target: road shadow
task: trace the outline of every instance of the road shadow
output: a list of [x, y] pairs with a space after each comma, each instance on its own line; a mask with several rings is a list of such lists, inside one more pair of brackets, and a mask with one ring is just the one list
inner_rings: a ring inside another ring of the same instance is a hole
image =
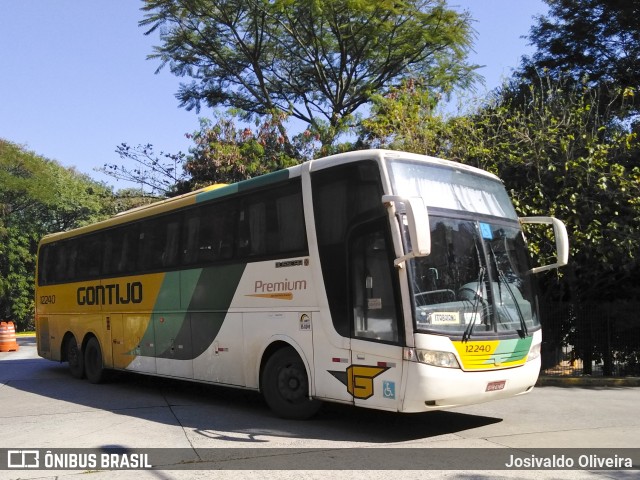
[[20, 404], [14, 406], [17, 415], [28, 415], [27, 408], [38, 408], [41, 412], [86, 411], [97, 409], [155, 422], [178, 425], [191, 431], [204, 442], [208, 440], [224, 441], [231, 446], [265, 446], [271, 441], [267, 437], [311, 439], [343, 442], [392, 443], [446, 436], [501, 422], [501, 418], [473, 415], [451, 411], [442, 411], [414, 414], [403, 414], [358, 408], [352, 406], [326, 403], [315, 417], [306, 421], [283, 420], [274, 416], [257, 392], [122, 372], [110, 376], [108, 383], [97, 385], [71, 377], [66, 365], [38, 358], [12, 360], [5, 357], [0, 362], [0, 388], [13, 388], [26, 394], [23, 413]]

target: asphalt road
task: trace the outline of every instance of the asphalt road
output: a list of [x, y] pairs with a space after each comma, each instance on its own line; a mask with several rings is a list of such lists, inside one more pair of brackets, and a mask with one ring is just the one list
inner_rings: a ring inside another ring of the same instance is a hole
[[[283, 420], [273, 416], [257, 393], [121, 373], [106, 384], [96, 385], [70, 377], [66, 366], [37, 357], [34, 338], [22, 338], [20, 351], [0, 354], [0, 452], [4, 449], [127, 449], [162, 448], [164, 470], [100, 471], [91, 468], [74, 470], [0, 470], [0, 479], [41, 478], [105, 480], [114, 478], [159, 479], [217, 478], [222, 479], [254, 478], [365, 478], [369, 480], [395, 478], [439, 478], [472, 479], [513, 478], [640, 479], [638, 456], [634, 457], [635, 469], [603, 470], [487, 470], [468, 468], [493, 449], [504, 449], [510, 455], [526, 458], [537, 448], [574, 449], [573, 453], [594, 448], [609, 449], [640, 448], [640, 388], [586, 388], [538, 387], [525, 396], [442, 412], [404, 415], [326, 404], [315, 419], [303, 422]], [[419, 470], [412, 465], [433, 452], [447, 456], [450, 468], [429, 471]], [[185, 461], [198, 470], [175, 470], [175, 465]], [[351, 469], [345, 454], [359, 457]], [[298, 470], [286, 470], [288, 461], [296, 460]], [[408, 469], [387, 470], [405, 462]], [[361, 468], [364, 461], [381, 469]], [[228, 455], [221, 463], [220, 452]]]

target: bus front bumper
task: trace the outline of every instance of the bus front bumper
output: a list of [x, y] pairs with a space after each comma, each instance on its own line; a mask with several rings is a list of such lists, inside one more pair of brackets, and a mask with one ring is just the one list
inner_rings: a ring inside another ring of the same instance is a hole
[[540, 358], [517, 367], [502, 369], [495, 369], [484, 371], [464, 371], [460, 369], [442, 368], [414, 362], [407, 362], [408, 374], [404, 400], [401, 411], [409, 413], [443, 409], [474, 404], [521, 395], [532, 390], [537, 380], [540, 369]]

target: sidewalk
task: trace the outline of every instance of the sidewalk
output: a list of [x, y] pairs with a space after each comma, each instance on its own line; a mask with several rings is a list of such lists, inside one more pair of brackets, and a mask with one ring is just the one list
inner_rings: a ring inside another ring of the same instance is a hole
[[602, 387], [615, 387], [619, 388], [630, 387], [640, 387], [640, 377], [613, 377], [591, 376], [586, 375], [580, 376], [557, 376], [541, 375], [536, 384], [537, 387], [551, 386], [558, 387], [583, 387], [587, 388]]

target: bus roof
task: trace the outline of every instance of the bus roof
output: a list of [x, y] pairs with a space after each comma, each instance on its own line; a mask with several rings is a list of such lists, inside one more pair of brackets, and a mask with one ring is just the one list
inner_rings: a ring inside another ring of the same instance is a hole
[[311, 171], [327, 168], [339, 164], [369, 159], [375, 158], [383, 160], [401, 159], [425, 162], [449, 168], [453, 168], [466, 171], [491, 178], [500, 181], [499, 177], [485, 170], [475, 167], [463, 164], [459, 162], [448, 160], [426, 155], [386, 149], [370, 149], [368, 150], [361, 150], [337, 154], [310, 161], [311, 165], [310, 170]]

